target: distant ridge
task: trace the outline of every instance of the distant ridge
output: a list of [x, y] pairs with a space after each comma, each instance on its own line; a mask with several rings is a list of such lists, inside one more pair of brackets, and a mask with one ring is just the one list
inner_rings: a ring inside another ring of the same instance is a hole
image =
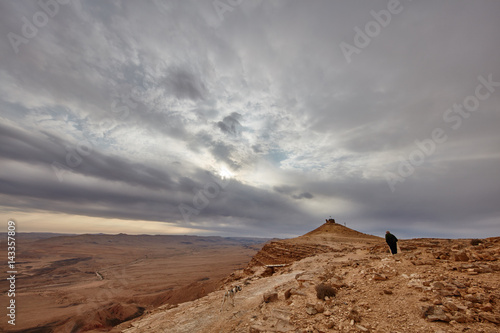
[[55, 246], [58, 245], [94, 245], [99, 246], [104, 245], [108, 246], [141, 244], [160, 245], [168, 244], [171, 245], [175, 244], [183, 246], [190, 245], [188, 246], [197, 245], [204, 246], [217, 244], [223, 246], [246, 245], [250, 246], [262, 244], [269, 240], [268, 238], [234, 237], [206, 236], [184, 235], [150, 235], [146, 234], [136, 235], [132, 235], [122, 233], [118, 234], [81, 234], [75, 235], [59, 234], [54, 234], [55, 237], [35, 239], [42, 244]]

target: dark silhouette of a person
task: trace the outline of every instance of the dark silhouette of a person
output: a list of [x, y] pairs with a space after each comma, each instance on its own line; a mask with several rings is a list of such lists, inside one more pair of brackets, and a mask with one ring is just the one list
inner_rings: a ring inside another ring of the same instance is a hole
[[390, 248], [392, 254], [397, 254], [397, 245], [398, 239], [392, 234], [388, 231], [386, 231], [385, 239]]

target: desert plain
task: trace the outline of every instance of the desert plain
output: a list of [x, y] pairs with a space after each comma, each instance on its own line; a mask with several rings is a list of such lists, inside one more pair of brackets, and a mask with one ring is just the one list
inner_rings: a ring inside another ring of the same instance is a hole
[[[105, 331], [122, 322], [141, 316], [144, 312], [165, 304], [177, 304], [199, 298], [218, 288], [221, 280], [234, 271], [245, 266], [266, 239], [183, 236], [119, 235], [76, 235], [18, 234], [16, 260], [16, 326], [9, 325], [4, 313], [0, 326], [0, 331], [19, 332], [78, 332], [96, 329]], [[0, 302], [0, 307], [5, 310], [9, 301], [7, 294], [8, 289], [6, 262], [0, 274], [2, 296]], [[0, 256], [7, 259], [6, 237], [2, 237]]]

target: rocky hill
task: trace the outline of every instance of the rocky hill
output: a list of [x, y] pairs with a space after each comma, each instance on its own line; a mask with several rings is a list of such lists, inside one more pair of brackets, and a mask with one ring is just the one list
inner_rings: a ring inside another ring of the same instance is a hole
[[312, 256], [323, 253], [334, 252], [343, 252], [350, 251], [353, 243], [371, 244], [373, 242], [379, 243], [382, 239], [379, 237], [368, 235], [335, 223], [326, 223], [316, 229], [302, 236], [292, 239], [279, 240], [268, 243], [254, 256], [249, 264], [249, 268], [257, 266], [274, 265], [287, 264]]
[[[263, 247], [244, 270], [236, 271], [227, 278], [221, 289], [197, 300], [176, 305], [165, 305], [139, 318], [116, 327], [114, 331], [130, 333], [149, 332], [181, 333], [234, 332], [256, 333], [273, 332], [378, 332], [382, 333], [413, 332], [417, 333], [472, 332], [492, 333], [500, 331], [500, 237], [477, 240], [420, 239], [400, 240], [400, 253], [394, 256], [390, 254], [384, 240], [378, 237], [363, 234], [338, 224], [327, 223], [316, 230], [297, 238], [272, 242]], [[237, 285], [242, 287], [232, 298], [224, 299], [225, 291]]]
[[363, 242], [371, 240], [381, 240], [381, 238], [376, 236], [365, 234], [342, 225], [333, 222], [327, 222], [313, 231], [309, 232], [304, 235], [297, 238], [297, 240], [310, 241], [320, 242], [323, 241], [334, 241], [338, 242], [344, 240], [350, 242]]

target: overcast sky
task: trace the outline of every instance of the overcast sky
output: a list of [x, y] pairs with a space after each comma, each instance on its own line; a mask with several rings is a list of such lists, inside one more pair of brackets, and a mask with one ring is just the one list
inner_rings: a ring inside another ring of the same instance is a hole
[[0, 218], [15, 218], [20, 231], [207, 234], [229, 236], [293, 237], [317, 228], [329, 216], [360, 231], [382, 236], [388, 229], [401, 237], [486, 237], [500, 234], [500, 1], [372, 1], [260, 1], [254, 0], [160, 1], [45, 1], [0, 1]]

